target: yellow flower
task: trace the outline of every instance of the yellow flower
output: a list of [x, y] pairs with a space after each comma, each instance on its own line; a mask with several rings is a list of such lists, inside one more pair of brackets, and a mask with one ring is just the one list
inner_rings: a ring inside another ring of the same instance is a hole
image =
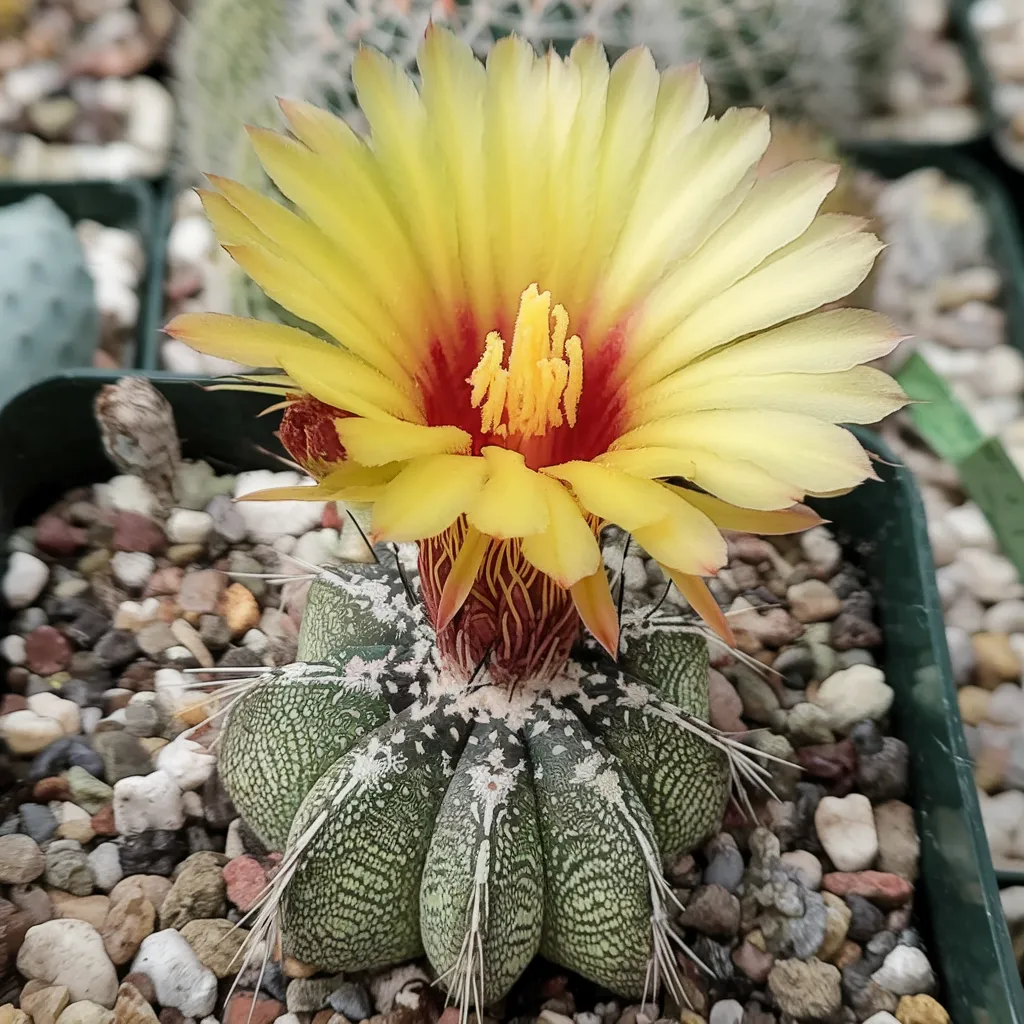
[[364, 142], [341, 121], [306, 104], [281, 102], [294, 138], [258, 129], [249, 133], [264, 168], [294, 210], [226, 179], [211, 179], [217, 191], [202, 193], [206, 209], [226, 250], [272, 298], [337, 342], [332, 344], [292, 327], [212, 314], [180, 315], [167, 329], [202, 351], [281, 373], [248, 377], [246, 386], [284, 396], [281, 442], [319, 480], [317, 486], [260, 495], [372, 502], [374, 539], [419, 542], [424, 598], [448, 664], [465, 676], [484, 658], [510, 680], [549, 677], [561, 668], [581, 619], [614, 652], [618, 627], [596, 536], [603, 523], [617, 523], [657, 560], [699, 613], [727, 637], [729, 628], [702, 581], [727, 562], [722, 530], [788, 533], [821, 521], [798, 502], [847, 490], [873, 475], [868, 456], [841, 423], [872, 422], [904, 405], [903, 391], [881, 371], [860, 365], [890, 352], [899, 336], [881, 315], [851, 308], [811, 312], [851, 292], [867, 274], [881, 246], [857, 218], [817, 212], [838, 178], [835, 166], [808, 160], [759, 177], [755, 170], [770, 141], [768, 116], [743, 108], [709, 119], [707, 87], [694, 66], [659, 74], [647, 50], [631, 50], [610, 68], [600, 45], [582, 40], [565, 60], [509, 36], [495, 45], [484, 67], [451, 33], [431, 27], [419, 49], [420, 89], [379, 52], [361, 50], [353, 74], [372, 136]]

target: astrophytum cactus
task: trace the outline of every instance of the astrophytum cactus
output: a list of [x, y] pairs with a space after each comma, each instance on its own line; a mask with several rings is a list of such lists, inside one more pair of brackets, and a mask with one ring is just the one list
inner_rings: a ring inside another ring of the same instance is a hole
[[[263, 167], [295, 209], [218, 176], [203, 202], [230, 255], [271, 297], [334, 341], [282, 325], [213, 314], [182, 314], [167, 329], [203, 351], [270, 370], [223, 386], [252, 388], [279, 399], [282, 445], [317, 483], [246, 496], [372, 504], [371, 539], [386, 558], [376, 567], [316, 571], [303, 623], [298, 665], [228, 687], [237, 695], [221, 740], [221, 773], [243, 816], [284, 857], [251, 934], [280, 930], [284, 952], [328, 970], [359, 970], [424, 954], [465, 1011], [500, 997], [538, 952], [632, 999], [662, 982], [681, 996], [664, 861], [691, 849], [718, 826], [732, 780], [756, 781], [766, 770], [708, 724], [706, 636], [730, 643], [729, 626], [703, 581], [727, 562], [723, 530], [786, 534], [821, 522], [801, 501], [848, 490], [874, 475], [867, 455], [841, 423], [874, 421], [905, 403], [899, 386], [866, 363], [892, 350], [900, 336], [881, 316], [852, 308], [813, 311], [850, 293], [868, 273], [880, 245], [855, 217], [818, 211], [838, 175], [833, 165], [807, 160], [759, 177], [756, 169], [769, 143], [768, 115], [747, 109], [708, 119], [708, 89], [693, 66], [659, 73], [647, 50], [630, 50], [611, 67], [594, 40], [542, 58], [515, 36], [497, 42], [484, 65], [451, 32], [430, 28], [419, 51], [420, 87], [379, 52], [361, 50], [353, 74], [371, 134], [364, 141], [338, 118], [305, 104], [283, 103], [294, 139], [259, 129], [250, 133]], [[597, 540], [606, 523], [624, 529], [663, 569], [697, 614], [689, 621], [644, 615], [620, 624]], [[405, 581], [384, 542], [418, 542], [418, 579]]]

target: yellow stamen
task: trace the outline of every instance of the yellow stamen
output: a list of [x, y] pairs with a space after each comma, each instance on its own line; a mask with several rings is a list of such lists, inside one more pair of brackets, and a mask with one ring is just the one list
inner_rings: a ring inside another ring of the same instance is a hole
[[578, 335], [568, 336], [568, 315], [561, 305], [551, 306], [550, 292], [540, 293], [537, 284], [532, 284], [522, 293], [506, 369], [502, 365], [506, 343], [496, 331], [486, 337], [484, 352], [467, 382], [472, 385], [471, 405], [481, 409], [481, 430], [503, 436], [510, 434], [526, 437], [542, 435], [549, 429], [561, 426], [564, 419], [574, 426], [583, 383], [582, 346]]

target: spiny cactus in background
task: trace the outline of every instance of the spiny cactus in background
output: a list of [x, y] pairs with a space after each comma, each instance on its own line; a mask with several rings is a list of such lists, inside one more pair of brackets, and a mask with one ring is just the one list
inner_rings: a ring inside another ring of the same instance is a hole
[[36, 193], [23, 201], [0, 208], [0, 405], [16, 393], [60, 369], [90, 365], [99, 337], [99, 321], [92, 279], [72, 223], [66, 214], [46, 195]]

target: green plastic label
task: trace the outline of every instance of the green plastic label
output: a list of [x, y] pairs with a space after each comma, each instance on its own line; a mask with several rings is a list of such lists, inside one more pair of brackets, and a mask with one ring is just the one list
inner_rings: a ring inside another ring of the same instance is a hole
[[965, 493], [976, 503], [989, 522], [1005, 554], [1024, 577], [1024, 480], [999, 439], [985, 437], [942, 377], [936, 373], [920, 355], [915, 352], [896, 376], [910, 398], [916, 403], [908, 408], [911, 419], [924, 440], [935, 453], [955, 466]]

